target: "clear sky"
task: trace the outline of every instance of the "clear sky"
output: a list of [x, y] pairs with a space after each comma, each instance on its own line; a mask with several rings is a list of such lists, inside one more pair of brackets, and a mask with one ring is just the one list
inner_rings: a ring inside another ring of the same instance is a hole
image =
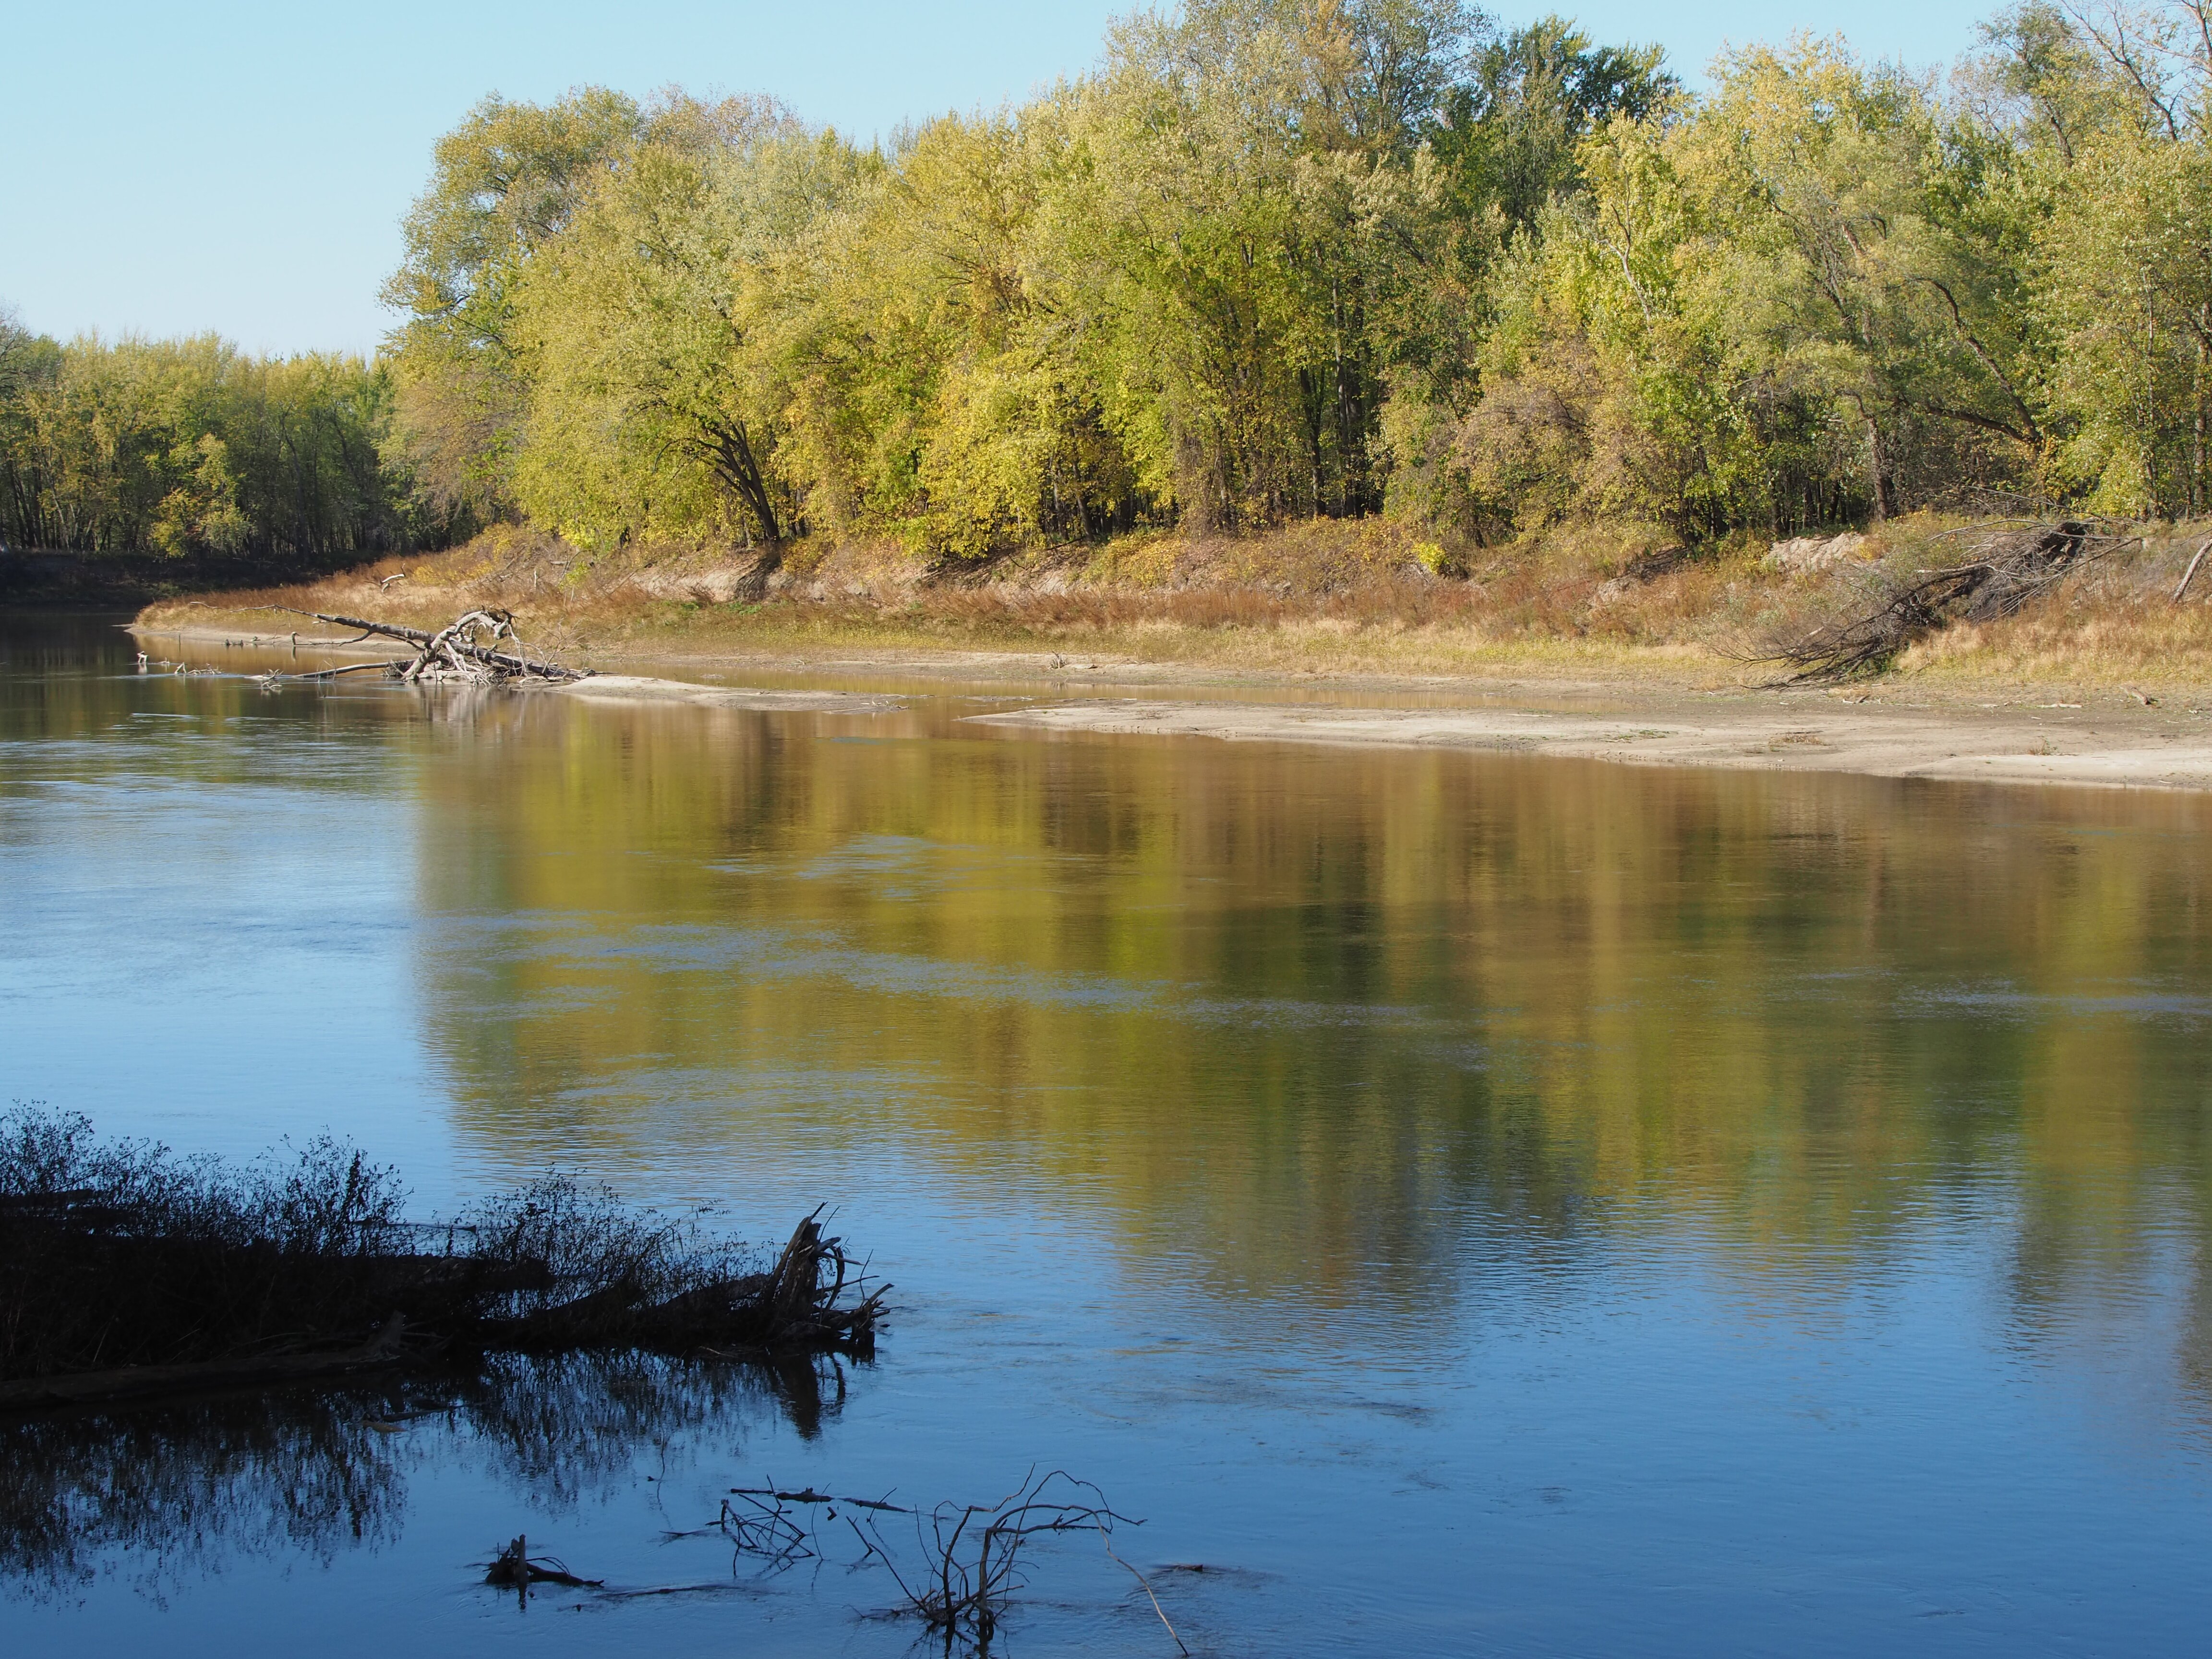
[[[995, 106], [1094, 63], [1109, 17], [1131, 9], [1125, 0], [903, 0], [903, 3], [641, 0], [616, 4], [386, 0], [380, 3], [103, 3], [101, 0], [0, 0], [0, 35], [10, 68], [0, 100], [0, 297], [37, 331], [170, 333], [214, 329], [257, 350], [371, 349], [390, 322], [375, 294], [399, 254], [398, 219], [425, 179], [432, 143], [487, 91], [534, 100], [592, 82], [644, 95], [673, 83], [694, 91], [773, 92], [810, 118], [864, 138], [945, 110]], [[1966, 47], [1995, 0], [1720, 0], [1704, 5], [1600, 0], [1567, 11], [1602, 40], [1659, 40], [1692, 77], [1723, 43], [1782, 39], [1798, 29], [1842, 33], [1866, 56], [1942, 64]], [[1510, 24], [1541, 14], [1540, 3], [1498, 13]]]

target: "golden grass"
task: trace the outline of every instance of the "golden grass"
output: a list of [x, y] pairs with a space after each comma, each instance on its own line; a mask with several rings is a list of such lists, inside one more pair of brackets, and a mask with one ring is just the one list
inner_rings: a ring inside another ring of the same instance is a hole
[[[1641, 679], [1673, 684], [1755, 683], [1771, 673], [1743, 659], [1759, 638], [1853, 605], [1889, 574], [1955, 558], [1957, 521], [1923, 514], [1869, 538], [1871, 562], [1808, 576], [1763, 568], [1764, 544], [1742, 546], [1638, 580], [1629, 562], [1661, 541], [1645, 525], [1589, 525], [1475, 554], [1468, 580], [1431, 576], [1419, 562], [1414, 532], [1386, 520], [1316, 521], [1243, 539], [1143, 533], [1095, 547], [1034, 550], [976, 568], [932, 572], [892, 543], [809, 540], [791, 548], [766, 599], [748, 605], [726, 599], [746, 556], [713, 549], [659, 547], [590, 561], [551, 537], [502, 527], [452, 553], [381, 562], [313, 584], [155, 604], [141, 614], [148, 626], [283, 630], [287, 619], [252, 607], [275, 604], [434, 625], [471, 604], [495, 604], [515, 611], [533, 645], [597, 664], [668, 655], [926, 656], [956, 652], [1047, 653], [1261, 675], [1544, 675]], [[1983, 628], [1954, 628], [1910, 651], [1895, 672], [1915, 683], [1967, 690], [1980, 683], [2130, 686], [2212, 681], [2212, 575], [2179, 607], [2168, 597], [2196, 538], [2179, 526], [2021, 616]]]

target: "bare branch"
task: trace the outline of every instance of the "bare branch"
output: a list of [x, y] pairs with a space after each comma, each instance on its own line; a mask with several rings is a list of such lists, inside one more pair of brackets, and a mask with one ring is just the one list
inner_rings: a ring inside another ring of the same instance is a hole
[[[390, 665], [403, 683], [451, 678], [482, 682], [538, 679], [563, 682], [587, 677], [588, 672], [496, 649], [482, 642], [478, 635], [519, 643], [511, 611], [488, 608], [471, 611], [435, 633], [392, 623], [283, 605], [258, 607], [305, 617], [360, 631], [362, 641], [374, 636], [392, 639], [416, 647], [416, 654], [410, 663]], [[341, 670], [288, 678], [311, 679], [330, 678]]]

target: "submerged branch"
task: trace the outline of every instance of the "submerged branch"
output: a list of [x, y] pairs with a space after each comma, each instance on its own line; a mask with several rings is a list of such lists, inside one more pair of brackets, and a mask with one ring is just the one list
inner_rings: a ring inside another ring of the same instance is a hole
[[[1021, 1559], [1028, 1545], [1049, 1534], [1095, 1531], [1110, 1559], [1135, 1577], [1177, 1649], [1188, 1652], [1144, 1574], [1113, 1552], [1110, 1535], [1115, 1523], [1142, 1524], [1115, 1511], [1097, 1486], [1057, 1469], [1038, 1477], [1033, 1466], [1018, 1490], [992, 1503], [942, 1503], [926, 1510], [804, 1489], [793, 1491], [771, 1486], [733, 1488], [705, 1531], [720, 1532], [738, 1553], [772, 1571], [823, 1557], [828, 1544], [808, 1513], [819, 1508], [830, 1523], [842, 1518], [863, 1549], [860, 1563], [879, 1559], [898, 1585], [906, 1609], [951, 1646], [956, 1643], [976, 1653], [987, 1652], [1016, 1592], [1024, 1585]], [[911, 1516], [922, 1564], [912, 1580], [900, 1568], [896, 1553], [878, 1531], [877, 1518], [884, 1513]]]

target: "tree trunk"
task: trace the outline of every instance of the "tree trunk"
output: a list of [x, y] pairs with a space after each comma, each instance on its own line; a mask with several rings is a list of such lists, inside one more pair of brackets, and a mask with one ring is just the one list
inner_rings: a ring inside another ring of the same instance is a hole
[[770, 495], [742, 423], [733, 422], [718, 428], [713, 434], [711, 447], [716, 471], [752, 517], [764, 543], [773, 550], [783, 538]]
[[1879, 422], [1869, 414], [1866, 418], [1873, 503], [1873, 519], [1877, 524], [1895, 516], [1895, 507], [1886, 447]]
[[2195, 360], [2192, 376], [2192, 428], [2191, 466], [2189, 492], [2189, 510], [2192, 516], [2202, 513], [2203, 506], [2203, 485], [2205, 442], [2204, 382], [2207, 356], [2205, 316], [2201, 308], [2197, 332]]

